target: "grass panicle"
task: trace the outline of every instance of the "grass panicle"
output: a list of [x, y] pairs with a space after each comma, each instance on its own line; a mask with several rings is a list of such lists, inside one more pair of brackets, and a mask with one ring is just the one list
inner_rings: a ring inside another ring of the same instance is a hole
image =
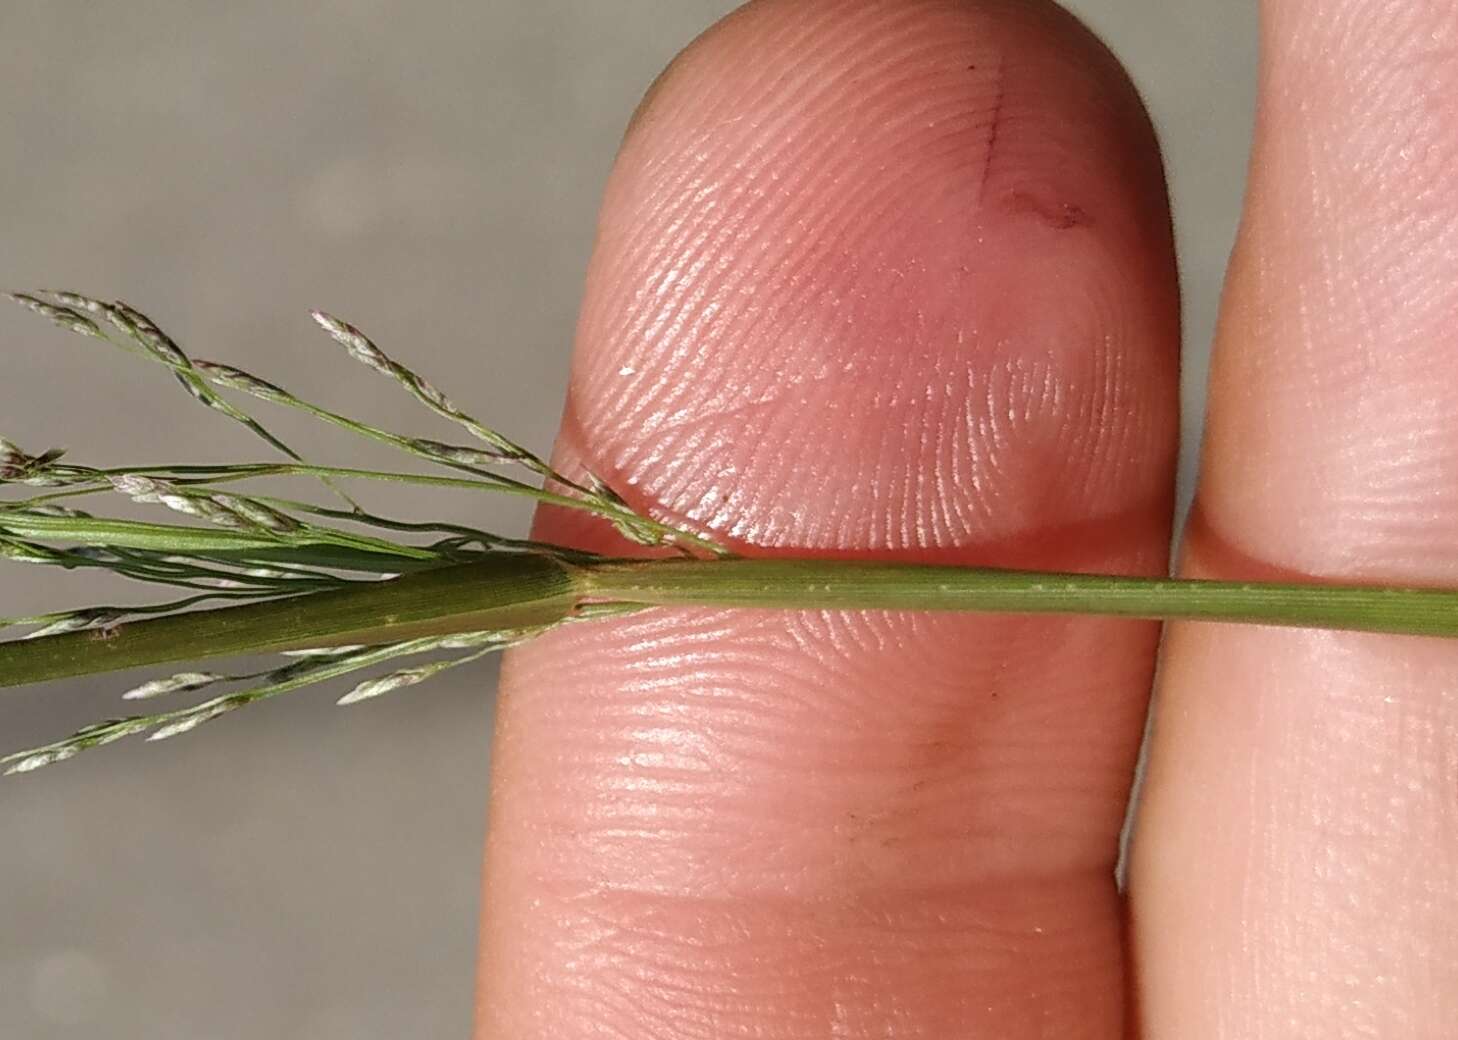
[[[27, 628], [20, 640], [50, 645], [51, 637], [81, 633], [109, 642], [139, 619], [180, 617], [213, 600], [237, 605], [274, 603], [360, 584], [377, 584], [409, 571], [463, 565], [500, 553], [538, 554], [581, 562], [591, 554], [456, 524], [395, 519], [370, 511], [342, 489], [344, 484], [384, 481], [418, 486], [516, 495], [597, 515], [643, 544], [673, 549], [685, 557], [728, 555], [717, 543], [638, 513], [597, 480], [577, 481], [465, 411], [422, 376], [387, 355], [357, 327], [320, 311], [313, 318], [355, 359], [396, 381], [431, 412], [473, 436], [477, 447], [392, 431], [303, 399], [278, 384], [228, 364], [193, 358], [152, 319], [132, 306], [67, 290], [9, 294], [16, 302], [64, 329], [167, 368], [189, 396], [251, 431], [287, 460], [219, 466], [141, 465], [101, 468], [75, 463], [60, 448], [32, 454], [8, 439], [0, 439], [0, 488], [29, 491], [18, 497], [0, 497], [0, 560], [70, 570], [102, 570], [137, 582], [184, 589], [191, 595], [158, 603], [101, 606], [0, 620], [0, 628]], [[431, 654], [438, 658], [359, 682], [339, 700], [348, 705], [412, 685], [529, 638], [545, 626], [534, 625], [369, 644], [295, 648], [292, 662], [249, 677], [191, 670], [141, 682], [122, 693], [130, 701], [189, 694], [222, 684], [262, 680], [254, 686], [166, 712], [107, 720], [55, 743], [0, 759], [13, 772], [27, 772], [137, 732], [156, 740], [183, 733], [245, 705], [408, 655]], [[417, 462], [448, 470], [453, 476], [314, 465], [271, 432], [250, 412], [221, 395], [226, 392], [291, 409], [399, 451]], [[317, 482], [343, 501], [342, 509], [308, 499], [239, 491], [236, 484], [268, 477], [299, 477]], [[77, 509], [79, 499], [104, 504], [107, 493], [168, 509], [181, 523], [102, 516], [95, 505]], [[526, 470], [541, 481], [534, 485], [502, 471]]]
[[[351, 324], [320, 310], [313, 319], [354, 359], [397, 383], [433, 415], [470, 435], [469, 445], [382, 427], [338, 412], [232, 365], [194, 359], [150, 318], [126, 304], [67, 291], [12, 294], [19, 304], [82, 338], [101, 341], [168, 370], [190, 396], [251, 431], [284, 458], [227, 465], [144, 464], [87, 467], [57, 447], [34, 454], [0, 437], [0, 562], [108, 573], [177, 597], [135, 604], [106, 604], [0, 620], [22, 635], [0, 642], [0, 686], [167, 664], [170, 673], [131, 684], [120, 696], [130, 702], [213, 694], [196, 703], [104, 720], [55, 742], [0, 758], [9, 773], [27, 773], [130, 735], [166, 740], [259, 701], [348, 676], [353, 684], [336, 701], [347, 706], [399, 691], [566, 624], [667, 606], [800, 610], [928, 610], [1082, 614], [1148, 619], [1192, 619], [1458, 638], [1458, 590], [1208, 581], [803, 558], [744, 559], [707, 537], [648, 516], [596, 475], [570, 476], [467, 412]], [[590, 514], [638, 545], [663, 550], [647, 559], [616, 559], [458, 524], [384, 516], [352, 497], [381, 482], [445, 492], [507, 494]], [[403, 454], [417, 470], [350, 468], [307, 461], [224, 393], [296, 411]], [[282, 655], [261, 671], [235, 675], [193, 663], [246, 653]], [[102, 515], [121, 498], [168, 510], [166, 521]], [[290, 484], [287, 494], [257, 489], [263, 478]]]
[[81, 751], [107, 744], [131, 735], [146, 733], [148, 741], [159, 741], [181, 735], [239, 708], [403, 657], [467, 649], [471, 652], [457, 657], [444, 657], [358, 683], [337, 702], [346, 706], [419, 683], [452, 668], [465, 665], [536, 636], [541, 628], [472, 633], [464, 636], [419, 639], [375, 646], [350, 646], [300, 655], [292, 662], [265, 672], [234, 676], [208, 672], [186, 672], [138, 685], [120, 694], [124, 700], [138, 700], [196, 691], [225, 683], [253, 685], [189, 706], [168, 711], [114, 718], [82, 728], [58, 742], [0, 757], [6, 774], [26, 773], [56, 762], [68, 760]]

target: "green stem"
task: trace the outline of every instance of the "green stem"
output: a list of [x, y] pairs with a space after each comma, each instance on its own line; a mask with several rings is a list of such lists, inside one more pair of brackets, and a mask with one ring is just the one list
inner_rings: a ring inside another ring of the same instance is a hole
[[436, 635], [548, 625], [569, 617], [581, 596], [580, 578], [549, 556], [502, 553], [474, 563], [409, 574], [396, 580], [284, 599], [169, 616], [36, 639], [0, 642], [0, 686], [13, 686], [170, 662], [337, 645], [392, 643]]
[[409, 574], [399, 579], [280, 600], [137, 621], [116, 627], [0, 644], [0, 687], [167, 662], [340, 644], [371, 644], [466, 632], [546, 626], [585, 610], [685, 606], [813, 610], [893, 610], [1102, 615], [1146, 619], [1192, 619], [1436, 636], [1458, 636], [1458, 590], [1237, 582], [1018, 571], [878, 562], [801, 559], [658, 560], [596, 560], [580, 564], [537, 554], [485, 553], [480, 561]]
[[722, 561], [607, 561], [588, 568], [584, 585], [595, 596], [647, 605], [693, 605], [795, 609], [871, 609], [1103, 615], [1145, 619], [1202, 620], [1436, 636], [1458, 636], [1458, 591], [1427, 588], [1284, 584], [1118, 576], [870, 562], [797, 559], [738, 559]]

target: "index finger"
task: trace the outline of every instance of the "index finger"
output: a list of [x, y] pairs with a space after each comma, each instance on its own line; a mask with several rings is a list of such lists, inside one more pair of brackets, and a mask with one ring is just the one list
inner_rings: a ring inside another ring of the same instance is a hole
[[[1070, 17], [1046, 3], [772, 0], [746, 7], [693, 45], [663, 77], [629, 133], [606, 195], [557, 458], [570, 469], [591, 468], [640, 505], [758, 552], [792, 551], [1153, 573], [1165, 571], [1175, 438], [1176, 296], [1161, 169], [1144, 112], [1115, 61]], [[728, 1037], [1121, 1035], [1121, 926], [1112, 868], [1152, 664], [1156, 625], [1104, 620], [682, 610], [562, 631], [512, 657], [502, 683], [482, 938], [480, 1036]], [[601, 534], [549, 511], [537, 534], [604, 547]]]

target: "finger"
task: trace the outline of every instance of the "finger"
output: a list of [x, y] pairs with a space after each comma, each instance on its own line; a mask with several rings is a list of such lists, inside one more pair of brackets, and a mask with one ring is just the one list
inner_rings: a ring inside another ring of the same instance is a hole
[[[1268, 3], [1263, 22], [1262, 94], [1247, 211], [1229, 276], [1214, 369], [1203, 472], [1185, 560], [1186, 573], [1218, 577], [1309, 576], [1367, 581], [1452, 584], [1458, 577], [1458, 360], [1453, 341], [1458, 295], [1458, 14], [1448, 3], [1367, 4], [1349, 0]], [[1141, 992], [1149, 1036], [1451, 1036], [1458, 1012], [1458, 647], [1434, 640], [1210, 626], [1174, 626], [1168, 645], [1132, 875]]]
[[[1165, 567], [1175, 429], [1177, 310], [1162, 175], [1145, 115], [1117, 65], [1072, 19], [1045, 4], [782, 0], [749, 5], [692, 46], [663, 77], [629, 132], [606, 195], [557, 458], [600, 475], [638, 505], [756, 552], [799, 551], [1158, 573]], [[494, 1037], [729, 1037], [1118, 1035], [1121, 1019], [1120, 919], [1111, 870], [1150, 673], [1155, 628], [1139, 622], [686, 610], [564, 630], [514, 655], [503, 678], [483, 919], [479, 1035]], [[573, 517], [544, 513], [538, 535], [618, 550]]]

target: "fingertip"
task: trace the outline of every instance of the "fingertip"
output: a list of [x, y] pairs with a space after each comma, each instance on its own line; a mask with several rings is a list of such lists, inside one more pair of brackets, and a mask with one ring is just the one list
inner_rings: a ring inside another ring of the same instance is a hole
[[[993, 0], [760, 0], [697, 40], [658, 82], [629, 130], [604, 200], [557, 461], [601, 476], [635, 506], [757, 552], [876, 554], [950, 561], [1164, 572], [1174, 451], [1178, 309], [1162, 175], [1149, 123], [1119, 66], [1076, 21], [1050, 4]], [[972, 616], [679, 611], [559, 632], [511, 658], [497, 749], [482, 981], [485, 1031], [581, 1036], [596, 1031], [778, 1035], [1116, 1034], [1120, 1021], [1118, 923], [1112, 868], [1158, 629], [1141, 623]], [[584, 520], [544, 510], [537, 536], [623, 551]]]
[[840, 548], [871, 545], [902, 550], [999, 541], [1127, 511], [1131, 499], [1149, 516], [1165, 515], [1172, 458], [1178, 308], [1160, 158], [1144, 111], [1123, 70], [1077, 21], [1051, 4], [766, 0], [739, 10], [689, 47], [652, 88], [627, 135], [607, 191], [582, 314], [562, 448], [652, 508], [743, 543]]

